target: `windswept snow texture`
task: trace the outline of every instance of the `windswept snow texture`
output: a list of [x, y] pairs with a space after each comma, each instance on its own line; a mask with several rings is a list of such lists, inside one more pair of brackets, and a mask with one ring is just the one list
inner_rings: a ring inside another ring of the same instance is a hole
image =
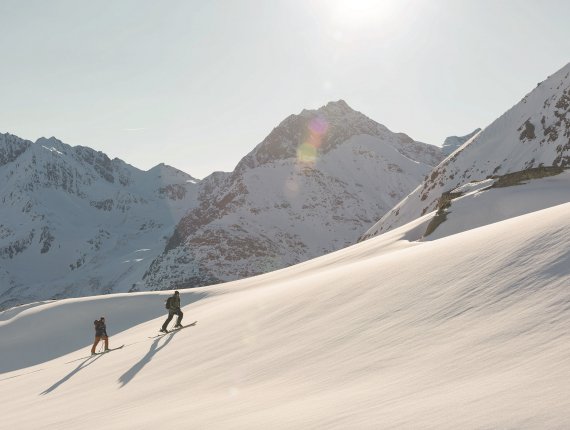
[[22, 303], [47, 299], [139, 290], [142, 276], [154, 258], [162, 252], [167, 238], [180, 218], [196, 201], [197, 186], [190, 175], [168, 166], [161, 164], [145, 172], [135, 168], [118, 159], [111, 160], [104, 154], [82, 146], [71, 147], [54, 138], [43, 138], [34, 143], [6, 134], [0, 134], [0, 309]]
[[421, 181], [443, 157], [439, 148], [416, 141], [401, 133], [393, 133], [384, 126], [355, 111], [340, 99], [317, 110], [305, 110], [299, 115], [291, 115], [269, 134], [252, 152], [242, 159], [232, 174], [217, 174], [205, 179], [202, 184], [198, 205], [181, 220], [164, 253], [154, 261], [143, 280], [149, 289], [192, 287], [234, 280], [286, 267], [343, 248], [352, 243], [381, 216], [417, 186]]
[[522, 184], [498, 188], [492, 188], [494, 180], [490, 180], [469, 184], [452, 191], [464, 193], [452, 201], [450, 207], [446, 209], [446, 219], [434, 232], [424, 239], [433, 240], [504, 220], [550, 207], [570, 202], [570, 169], [560, 175], [527, 181]]
[[475, 180], [481, 180], [491, 176], [504, 174], [542, 166], [570, 167], [570, 63], [541, 83], [520, 102], [500, 117], [470, 141], [443, 161], [427, 178], [423, 183], [378, 221], [362, 238], [369, 238], [405, 224], [410, 221], [434, 210], [441, 194]]
[[[570, 427], [568, 404], [570, 396], [570, 288], [570, 204], [564, 204], [433, 241], [412, 243], [405, 240], [419, 225], [419, 221], [351, 247], [287, 269], [225, 285], [181, 292], [185, 322], [199, 320], [196, 326], [155, 339], [149, 339], [161, 325], [165, 293], [140, 293], [68, 300], [0, 313], [1, 362], [0, 391], [3, 427], [25, 429], [73, 429], [103, 423], [106, 429], [174, 428], [235, 429], [347, 428], [496, 429], [561, 429]], [[113, 347], [125, 344], [124, 349], [88, 359], [93, 319], [106, 315]]]
[[104, 154], [85, 147], [72, 147], [52, 138], [29, 142], [7, 134], [0, 136], [0, 309], [31, 301], [111, 293], [201, 286], [250, 276], [285, 267], [350, 245], [379, 218], [412, 190], [443, 157], [439, 148], [414, 141], [404, 134], [391, 132], [384, 126], [351, 109], [344, 101], [330, 103], [318, 110], [289, 116], [230, 173], [217, 172], [200, 181], [163, 163], [145, 173], [117, 159], [111, 160]]

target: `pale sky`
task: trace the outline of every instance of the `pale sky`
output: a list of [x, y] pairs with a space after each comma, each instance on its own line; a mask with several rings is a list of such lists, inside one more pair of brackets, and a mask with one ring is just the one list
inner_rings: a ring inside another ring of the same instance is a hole
[[0, 130], [31, 140], [52, 135], [69, 144], [89, 146], [144, 170], [164, 162], [201, 179], [216, 170], [229, 171], [287, 116], [340, 99], [394, 131], [406, 133], [415, 139], [440, 146], [448, 135], [462, 135], [489, 124], [543, 80], [570, 61], [570, 0], [329, 0], [242, 0], [238, 1], [78, 0], [0, 0]]

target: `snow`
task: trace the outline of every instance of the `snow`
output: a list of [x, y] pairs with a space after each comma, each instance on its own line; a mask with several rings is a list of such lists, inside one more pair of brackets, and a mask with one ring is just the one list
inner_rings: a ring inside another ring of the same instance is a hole
[[[241, 278], [289, 266], [353, 244], [364, 231], [419, 183], [443, 157], [439, 149], [416, 141], [401, 133], [393, 133], [384, 126], [353, 110], [342, 100], [317, 109], [289, 116], [230, 173], [217, 172], [200, 181], [175, 168], [161, 163], [145, 172], [87, 147], [67, 145], [55, 138], [40, 138], [35, 144], [10, 135], [0, 135], [0, 309], [40, 300], [148, 290], [162, 290], [170, 287], [207, 285]], [[298, 159], [298, 145], [303, 138], [313, 145], [312, 163]], [[169, 247], [177, 237], [183, 230], [186, 246]], [[147, 249], [143, 259], [132, 253], [137, 249]]]
[[368, 238], [401, 226], [426, 213], [434, 210], [438, 200], [443, 193], [475, 180], [483, 180], [487, 178], [544, 166], [570, 166], [570, 67], [569, 63], [536, 87], [519, 102], [482, 131], [469, 140], [435, 168], [423, 183], [382, 217], [363, 237]]
[[462, 136], [450, 136], [446, 138], [442, 146], [442, 151], [444, 155], [448, 156], [470, 140], [482, 130], [478, 128], [472, 132], [466, 135]]
[[[570, 255], [566, 245], [570, 240], [570, 203], [564, 203], [431, 241], [409, 242], [429, 220], [429, 216], [343, 250], [283, 270], [219, 286], [181, 291], [185, 324], [197, 320], [197, 326], [151, 340], [164, 319], [166, 292], [122, 294], [40, 303], [0, 312], [0, 367], [0, 401], [3, 427], [23, 429], [66, 429], [102, 426], [107, 429], [182, 428], [234, 429], [349, 428], [411, 428], [434, 429], [481, 428], [570, 428], [569, 402]], [[87, 359], [92, 335], [92, 321], [102, 315], [107, 318], [111, 348], [125, 343], [124, 349]], [[481, 193], [512, 192], [517, 187]]]
[[54, 147], [48, 147], [44, 145], [40, 145], [44, 148], [49, 151], [53, 153], [55, 153], [59, 155], [65, 155], [60, 151], [58, 150]]
[[[71, 147], [54, 138], [40, 138], [35, 144], [13, 136], [0, 134], [0, 299], [0, 308], [50, 298], [74, 297], [113, 292], [126, 292], [138, 286], [150, 262], [164, 250], [166, 239], [185, 212], [192, 207], [196, 199], [197, 185], [187, 183], [191, 176], [162, 163], [145, 173], [117, 159], [111, 160], [104, 154], [85, 147]], [[144, 261], [140, 255], [132, 255], [134, 250], [145, 250]]]
[[570, 202], [570, 171], [565, 171], [560, 175], [532, 180], [525, 183], [503, 188], [488, 188], [495, 181], [491, 180], [483, 181], [461, 187], [453, 191], [461, 191], [465, 194], [454, 200], [447, 210], [447, 219], [427, 238], [432, 240], [497, 222], [550, 207]]
[[[210, 176], [202, 181], [202, 190], [199, 194], [200, 204], [182, 218], [164, 252], [153, 261], [143, 280], [145, 290], [207, 285], [235, 280], [286, 267], [335, 251], [355, 243], [365, 230], [419, 184], [443, 157], [439, 149], [413, 140], [407, 135], [393, 132], [359, 112], [353, 110], [342, 100], [311, 111], [305, 110], [299, 115], [291, 115], [276, 128], [249, 154], [243, 158], [232, 174]], [[310, 141], [316, 146], [304, 156], [298, 152], [300, 141], [311, 147]]]

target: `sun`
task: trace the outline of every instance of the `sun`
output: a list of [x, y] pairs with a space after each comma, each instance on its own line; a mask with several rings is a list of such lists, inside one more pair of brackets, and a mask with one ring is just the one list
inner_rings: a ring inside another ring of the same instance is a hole
[[398, 0], [337, 0], [330, 3], [332, 13], [332, 17], [335, 24], [342, 28], [356, 28], [376, 24], [392, 17]]

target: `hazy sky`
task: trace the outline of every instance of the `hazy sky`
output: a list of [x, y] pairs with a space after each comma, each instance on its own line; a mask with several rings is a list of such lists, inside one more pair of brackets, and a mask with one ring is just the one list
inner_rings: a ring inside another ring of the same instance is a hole
[[570, 0], [414, 0], [243, 0], [237, 1], [51, 0], [0, 0], [0, 130], [29, 139], [54, 136], [69, 144], [89, 146], [145, 170], [163, 161], [200, 178], [216, 170], [229, 171], [289, 114], [320, 107], [330, 100], [345, 99], [350, 106], [395, 131], [404, 132], [417, 140], [440, 145], [446, 136], [468, 133], [477, 127], [484, 127], [517, 102], [538, 83], [570, 61]]

